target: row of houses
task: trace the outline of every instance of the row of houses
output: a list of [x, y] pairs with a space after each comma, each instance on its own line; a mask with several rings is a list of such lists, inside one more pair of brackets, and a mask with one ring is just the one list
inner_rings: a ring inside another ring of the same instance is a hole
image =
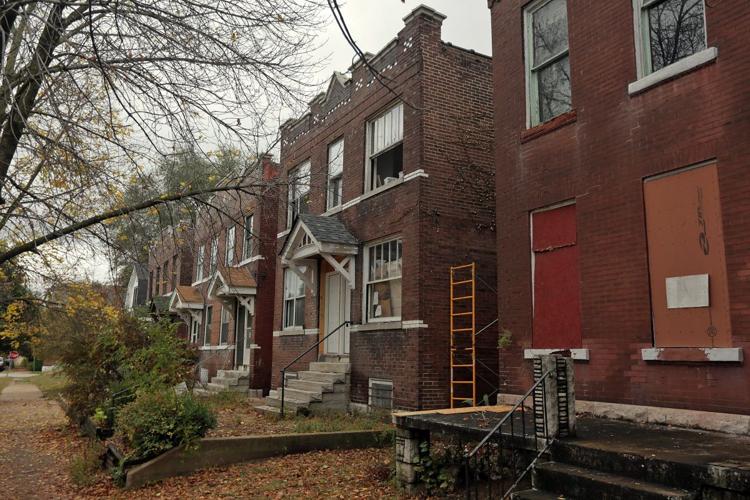
[[[249, 386], [277, 402], [282, 368], [298, 374], [286, 396], [295, 404], [331, 403], [355, 407], [429, 409], [523, 393], [532, 382], [532, 357], [552, 351], [564, 351], [576, 361], [577, 397], [584, 400], [750, 414], [750, 375], [743, 354], [750, 341], [750, 251], [750, 184], [743, 155], [750, 148], [749, 61], [743, 54], [746, 39], [737, 31], [750, 20], [750, 4], [740, 0], [634, 0], [591, 4], [580, 0], [490, 0], [494, 58], [441, 41], [443, 15], [423, 5], [413, 11], [392, 43], [331, 77], [327, 90], [312, 101], [308, 113], [281, 126], [280, 161], [259, 160], [258, 191], [251, 196], [226, 193], [213, 201], [216, 214], [155, 244], [146, 272], [140, 272], [150, 298], [182, 320], [181, 334], [200, 350], [205, 380], [228, 368], [248, 372]], [[462, 351], [471, 355], [472, 396], [460, 393]], [[459, 310], [456, 284], [471, 281], [473, 310]], [[459, 315], [472, 317], [468, 348], [460, 345]], [[450, 268], [474, 263], [474, 277], [458, 281]], [[318, 398], [321, 391], [344, 396]]]

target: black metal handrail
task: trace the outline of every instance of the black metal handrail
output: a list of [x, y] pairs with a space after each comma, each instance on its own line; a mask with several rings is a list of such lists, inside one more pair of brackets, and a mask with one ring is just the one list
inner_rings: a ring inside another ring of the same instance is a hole
[[281, 369], [281, 396], [280, 415], [283, 417], [285, 413], [285, 396], [286, 372], [289, 368], [311, 351], [316, 348], [328, 338], [343, 328], [352, 324], [350, 320], [346, 320], [340, 325], [322, 338], [299, 355], [296, 358]]
[[[465, 457], [464, 467], [466, 499], [479, 498], [479, 481], [484, 472], [488, 498], [493, 498], [493, 484], [499, 480], [501, 484], [500, 498], [507, 498], [528, 472], [533, 464], [548, 448], [555, 436], [550, 436], [547, 425], [546, 402], [547, 397], [545, 383], [549, 377], [555, 375], [555, 370], [551, 369], [541, 375], [531, 387], [505, 415]], [[532, 425], [534, 446], [538, 453], [531, 463], [518, 474], [517, 459], [513, 443], [504, 450], [503, 443], [503, 426], [509, 427], [509, 440], [522, 440], [524, 445], [527, 439], [526, 408], [525, 401], [533, 395], [533, 406], [532, 415], [534, 420]], [[513, 479], [509, 488], [503, 488], [505, 478], [509, 473]], [[543, 439], [543, 448], [539, 450], [539, 439]], [[510, 454], [509, 460], [502, 454]], [[515, 432], [520, 429], [520, 436]], [[487, 470], [482, 471], [482, 466]]]

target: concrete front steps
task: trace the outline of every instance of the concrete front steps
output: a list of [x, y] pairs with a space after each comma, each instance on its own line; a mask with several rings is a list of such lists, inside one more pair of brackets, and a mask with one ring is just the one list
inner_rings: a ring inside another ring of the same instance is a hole
[[249, 372], [238, 370], [218, 370], [216, 376], [212, 378], [210, 382], [205, 385], [205, 388], [195, 388], [193, 392], [200, 395], [210, 395], [219, 393], [225, 391], [240, 392], [238, 393], [249, 394]]
[[[350, 373], [351, 365], [345, 359], [329, 361], [323, 356], [320, 361], [310, 363], [309, 370], [300, 372], [287, 374], [284, 398], [285, 412], [292, 414], [307, 414], [328, 411], [347, 411], [350, 394]], [[264, 404], [255, 408], [268, 413], [279, 414], [281, 405], [281, 386], [276, 390], [271, 390]]]
[[700, 477], [690, 477], [695, 471], [684, 470], [679, 464], [628, 454], [571, 446], [563, 442], [553, 445], [549, 459], [542, 458], [534, 465], [532, 476], [532, 489], [514, 493], [511, 498], [522, 500], [573, 499], [642, 500], [691, 500], [700, 498]]

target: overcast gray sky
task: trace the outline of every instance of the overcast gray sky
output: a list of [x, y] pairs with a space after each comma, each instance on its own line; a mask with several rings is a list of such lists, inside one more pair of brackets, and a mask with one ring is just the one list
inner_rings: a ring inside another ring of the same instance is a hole
[[[443, 39], [456, 45], [485, 54], [491, 55], [490, 15], [486, 0], [405, 0], [345, 0], [339, 2], [348, 27], [354, 39], [363, 51], [375, 53], [392, 40], [403, 26], [403, 18], [420, 5], [426, 5], [447, 16], [443, 24]], [[320, 41], [321, 45], [318, 58], [325, 59], [318, 80], [326, 83], [333, 71], [346, 71], [351, 64], [354, 57], [354, 51], [347, 43], [335, 22], [330, 17], [330, 23]], [[95, 255], [83, 256], [88, 265], [78, 267], [82, 275], [101, 281], [107, 281], [111, 279], [108, 261], [105, 251]], [[320, 90], [325, 90], [322, 82]]]

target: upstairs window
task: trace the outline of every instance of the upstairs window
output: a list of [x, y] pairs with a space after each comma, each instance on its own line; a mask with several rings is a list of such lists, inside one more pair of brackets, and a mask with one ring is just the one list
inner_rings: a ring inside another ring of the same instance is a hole
[[254, 215], [249, 215], [244, 217], [244, 236], [243, 255], [243, 259], [247, 259], [251, 257], [253, 252], [253, 240], [252, 242], [253, 232], [252, 234], [253, 229]]
[[328, 146], [328, 168], [327, 209], [331, 209], [340, 206], [342, 202], [343, 172], [344, 160], [344, 140], [342, 138]]
[[368, 152], [367, 165], [367, 190], [375, 189], [400, 179], [403, 175], [403, 104], [398, 104], [367, 124], [367, 148]]
[[571, 110], [572, 106], [568, 35], [567, 9], [566, 0], [540, 0], [531, 4], [524, 12], [525, 26], [525, 53], [527, 90], [528, 126], [533, 127]]
[[231, 226], [233, 227], [228, 228], [226, 233], [225, 252], [225, 262], [226, 266], [230, 266], [234, 263], [235, 247], [235, 241], [236, 231], [235, 226]]
[[[285, 329], [304, 326], [305, 290], [304, 282], [300, 279], [298, 275], [289, 269], [284, 269], [284, 301], [283, 326]], [[305, 268], [300, 268], [303, 272]]]
[[402, 239], [397, 239], [373, 245], [367, 247], [367, 280], [366, 285], [367, 317], [368, 321], [396, 321], [401, 319], [402, 259]]
[[218, 237], [214, 237], [211, 242], [209, 275], [213, 275], [217, 269], [218, 259]]
[[205, 250], [205, 245], [201, 245], [198, 250], [196, 262], [196, 281], [200, 281], [203, 279], [204, 275]]
[[298, 167], [289, 171], [288, 180], [289, 184], [288, 195], [288, 203], [287, 226], [289, 229], [299, 215], [308, 212], [308, 208], [310, 187], [310, 162], [308, 161]]
[[640, 28], [641, 40], [641, 71], [643, 76], [653, 73], [682, 59], [702, 51], [707, 48], [705, 21], [705, 0], [635, 0], [637, 22]]

